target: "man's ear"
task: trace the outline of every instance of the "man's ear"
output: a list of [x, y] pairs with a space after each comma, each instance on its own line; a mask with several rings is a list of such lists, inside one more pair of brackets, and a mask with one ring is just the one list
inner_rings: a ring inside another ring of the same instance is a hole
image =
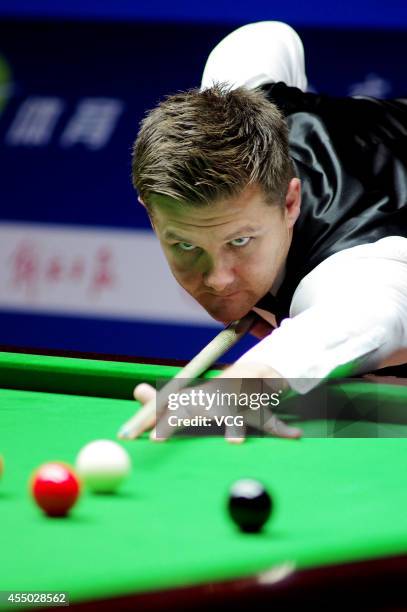
[[289, 227], [293, 227], [300, 213], [301, 207], [301, 183], [300, 179], [296, 178], [292, 178], [289, 184], [285, 200], [285, 209], [289, 226]]
[[145, 208], [146, 208], [145, 204], [141, 198], [142, 197], [138, 196], [138, 200], [141, 205]]

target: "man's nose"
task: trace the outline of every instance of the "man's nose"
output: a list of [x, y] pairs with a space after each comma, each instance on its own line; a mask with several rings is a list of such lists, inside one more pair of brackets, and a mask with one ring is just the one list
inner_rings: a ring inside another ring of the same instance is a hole
[[233, 270], [231, 263], [226, 260], [226, 258], [220, 258], [215, 261], [212, 260], [203, 276], [205, 286], [211, 289], [217, 293], [222, 293], [229, 287], [233, 285], [235, 276]]

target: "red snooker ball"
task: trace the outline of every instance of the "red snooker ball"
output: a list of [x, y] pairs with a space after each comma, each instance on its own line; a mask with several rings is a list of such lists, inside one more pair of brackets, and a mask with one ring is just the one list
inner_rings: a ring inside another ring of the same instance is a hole
[[31, 492], [36, 502], [48, 516], [56, 517], [65, 516], [76, 501], [80, 492], [80, 485], [79, 480], [73, 469], [69, 466], [62, 463], [49, 463], [43, 465], [37, 469], [32, 478], [31, 483]]

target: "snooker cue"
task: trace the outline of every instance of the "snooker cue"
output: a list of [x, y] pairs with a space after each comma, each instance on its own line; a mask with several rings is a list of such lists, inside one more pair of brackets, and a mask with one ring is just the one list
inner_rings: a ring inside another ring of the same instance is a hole
[[[124, 439], [131, 439], [137, 436], [137, 431], [147, 417], [165, 406], [171, 393], [177, 393], [190, 382], [197, 378], [212, 365], [250, 330], [257, 318], [257, 316], [254, 312], [250, 312], [241, 319], [233, 322], [220, 332], [184, 367], [156, 394], [155, 398], [146, 403], [143, 408], [125, 423], [120, 429], [118, 433], [118, 437]], [[142, 417], [139, 415], [142, 411]]]

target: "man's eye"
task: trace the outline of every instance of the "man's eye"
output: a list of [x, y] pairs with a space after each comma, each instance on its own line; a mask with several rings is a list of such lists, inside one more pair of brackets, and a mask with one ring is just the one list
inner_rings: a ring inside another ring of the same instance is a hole
[[251, 238], [252, 237], [240, 237], [231, 241], [230, 243], [232, 246], [241, 247], [245, 246], [250, 242]]
[[195, 245], [185, 242], [180, 242], [176, 244], [177, 248], [181, 249], [181, 250], [189, 252], [194, 250], [196, 247]]

